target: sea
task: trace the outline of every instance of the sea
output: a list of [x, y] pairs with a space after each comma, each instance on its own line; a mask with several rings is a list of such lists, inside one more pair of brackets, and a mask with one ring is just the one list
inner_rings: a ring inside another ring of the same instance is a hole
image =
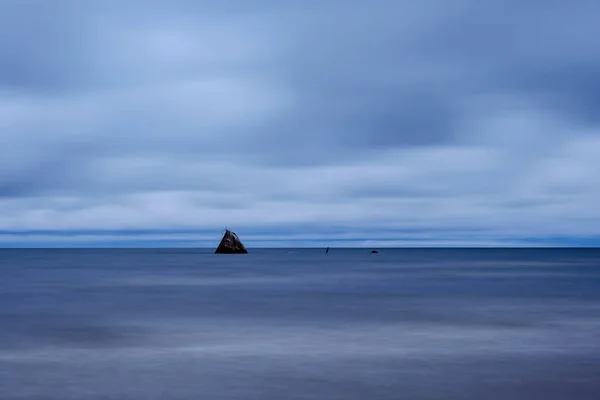
[[245, 399], [250, 400], [508, 399], [579, 400], [600, 398], [600, 249], [381, 249], [374, 255], [370, 249], [332, 249], [326, 254], [324, 249], [250, 249], [247, 255], [217, 255], [210, 249], [0, 249], [0, 400], [94, 400], [98, 399], [181, 400]]

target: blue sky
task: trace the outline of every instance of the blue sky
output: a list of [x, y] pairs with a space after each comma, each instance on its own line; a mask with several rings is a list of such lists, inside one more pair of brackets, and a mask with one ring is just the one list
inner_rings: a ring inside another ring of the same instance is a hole
[[295, 1], [81, 0], [0, 0], [0, 246], [214, 246], [227, 225], [250, 246], [349, 245], [353, 246], [402, 245], [451, 246], [600, 245], [600, 45], [600, 2], [589, 0], [489, 0], [359, 1], [325, 0], [318, 3]]

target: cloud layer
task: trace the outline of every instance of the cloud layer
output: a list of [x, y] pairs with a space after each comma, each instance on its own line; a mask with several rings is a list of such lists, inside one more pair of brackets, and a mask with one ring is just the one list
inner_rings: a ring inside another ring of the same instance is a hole
[[264, 246], [277, 239], [299, 244], [356, 239], [363, 243], [388, 237], [401, 243], [457, 244], [518, 244], [536, 238], [547, 244], [600, 237], [600, 119], [596, 110], [600, 101], [599, 5], [596, 1], [457, 1], [323, 1], [317, 6], [305, 2], [139, 1], [93, 3], [70, 0], [5, 0], [0, 3], [0, 245], [101, 243], [134, 240], [200, 242], [226, 225]]

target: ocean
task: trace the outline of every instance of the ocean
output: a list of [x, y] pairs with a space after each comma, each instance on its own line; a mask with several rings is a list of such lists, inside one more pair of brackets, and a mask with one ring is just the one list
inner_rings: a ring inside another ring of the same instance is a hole
[[0, 400], [191, 399], [306, 400], [471, 399], [600, 399], [600, 249], [379, 249], [379, 254], [370, 254], [370, 249], [331, 249], [327, 255], [323, 249], [250, 249], [248, 255], [214, 255], [212, 249], [0, 249]]

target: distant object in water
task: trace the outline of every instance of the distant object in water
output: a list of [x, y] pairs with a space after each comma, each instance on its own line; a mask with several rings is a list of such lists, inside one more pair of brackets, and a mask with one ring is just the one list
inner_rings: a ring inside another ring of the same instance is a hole
[[326, 255], [329, 251], [329, 246], [328, 248], [327, 246], [325, 254], [326, 252]]
[[371, 253], [372, 254], [378, 253], [378, 251], [376, 250], [372, 250]]
[[223, 237], [218, 247], [215, 252], [215, 254], [244, 254], [249, 253], [245, 247], [242, 243], [238, 236], [233, 232], [228, 229], [226, 229]]

